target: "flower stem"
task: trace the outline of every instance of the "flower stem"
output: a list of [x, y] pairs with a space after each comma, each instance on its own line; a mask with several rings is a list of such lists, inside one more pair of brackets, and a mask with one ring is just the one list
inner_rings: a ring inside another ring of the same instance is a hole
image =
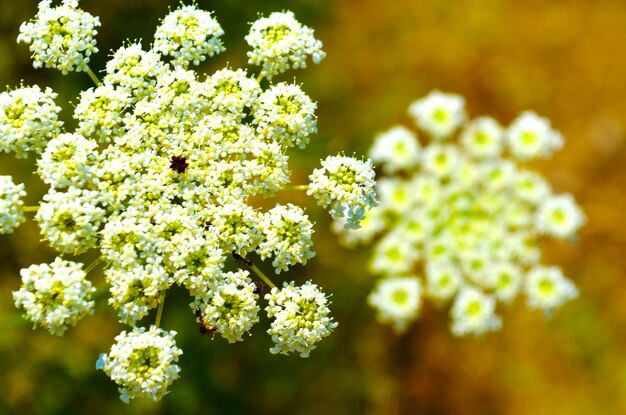
[[277, 286], [254, 264], [251, 264], [250, 267], [253, 272], [266, 283], [269, 287], [274, 288]]
[[86, 275], [87, 274], [94, 269], [97, 265], [103, 261], [102, 257], [99, 257], [91, 263], [85, 270]]
[[308, 189], [308, 185], [289, 185], [291, 186], [286, 186], [284, 190], [306, 190]]
[[252, 271], [266, 284], [272, 288], [276, 287], [274, 283], [255, 265], [249, 260], [243, 257], [235, 252], [233, 252], [232, 255], [235, 260], [242, 266], [246, 266]]
[[163, 309], [165, 298], [166, 290], [162, 290], [161, 293], [161, 300], [158, 307], [155, 324], [156, 328], [159, 328], [162, 316]]
[[258, 83], [260, 83], [264, 77], [264, 76], [262, 73], [258, 75], [257, 79], [256, 79]]
[[22, 209], [25, 212], [37, 212], [39, 210], [39, 206], [23, 206]]
[[96, 85], [96, 86], [100, 86], [101, 84], [101, 82], [93, 71], [88, 67], [87, 66], [86, 72], [92, 80]]

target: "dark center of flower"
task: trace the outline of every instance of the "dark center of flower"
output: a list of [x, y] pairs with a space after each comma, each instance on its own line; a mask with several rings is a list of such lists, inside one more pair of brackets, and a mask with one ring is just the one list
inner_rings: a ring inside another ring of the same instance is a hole
[[170, 160], [170, 168], [175, 171], [179, 173], [184, 173], [186, 169], [189, 165], [186, 161], [186, 158], [181, 156], [172, 156]]

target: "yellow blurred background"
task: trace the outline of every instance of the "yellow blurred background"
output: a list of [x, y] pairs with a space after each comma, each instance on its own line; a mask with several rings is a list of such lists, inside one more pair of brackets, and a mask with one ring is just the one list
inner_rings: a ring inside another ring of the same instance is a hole
[[[534, 164], [558, 192], [572, 192], [588, 217], [576, 244], [549, 243], [544, 248], [544, 262], [561, 266], [578, 287], [581, 296], [547, 319], [540, 313], [527, 310], [521, 298], [503, 312], [503, 329], [479, 339], [456, 339], [448, 333], [446, 312], [426, 304], [421, 318], [407, 334], [397, 339], [388, 328], [378, 325], [364, 301], [375, 280], [366, 272], [367, 249], [348, 251], [340, 247], [328, 229], [328, 216], [302, 195], [290, 193], [283, 198], [307, 205], [309, 214], [316, 220], [316, 257], [307, 267], [294, 269], [284, 277], [302, 282], [311, 277], [332, 295], [333, 315], [340, 325], [307, 359], [269, 355], [270, 342], [261, 322], [245, 342], [234, 345], [199, 335], [185, 295], [174, 293], [165, 306], [164, 327], [177, 330], [179, 346], [183, 349], [181, 377], [161, 403], [138, 401], [126, 406], [118, 400], [115, 386], [94, 365], [99, 353], [108, 350], [121, 327], [104, 300], [97, 305], [96, 313], [59, 339], [23, 323], [13, 306], [11, 292], [19, 288], [19, 268], [53, 259], [54, 253], [43, 245], [31, 220], [12, 235], [0, 236], [0, 414], [169, 413], [249, 414], [626, 414], [626, 136], [626, 3], [622, 0], [431, 0], [427, 1], [321, 0], [212, 0], [198, 0], [198, 6], [214, 12], [226, 32], [227, 51], [199, 68], [208, 74], [225, 65], [246, 66], [244, 35], [257, 14], [290, 9], [322, 39], [327, 56], [320, 65], [284, 74], [279, 80], [297, 80], [318, 104], [318, 134], [306, 150], [292, 154], [293, 177], [301, 182], [327, 153], [366, 153], [375, 134], [399, 122], [410, 125], [405, 108], [433, 89], [465, 95], [471, 116], [492, 115], [506, 125], [521, 111], [530, 109], [547, 118], [565, 135], [566, 147], [549, 160]], [[36, 0], [0, 0], [0, 84], [36, 83], [56, 89], [70, 129], [73, 103], [80, 90], [91, 86], [86, 75], [32, 69], [27, 46], [14, 44], [20, 23], [36, 14]], [[101, 70], [111, 49], [119, 47], [126, 38], [142, 38], [148, 46], [157, 23], [174, 0], [82, 0], [81, 7], [102, 19], [98, 42], [101, 51], [91, 68]], [[32, 161], [0, 156], [0, 174], [10, 174], [26, 184], [32, 203], [46, 191], [32, 171]]]

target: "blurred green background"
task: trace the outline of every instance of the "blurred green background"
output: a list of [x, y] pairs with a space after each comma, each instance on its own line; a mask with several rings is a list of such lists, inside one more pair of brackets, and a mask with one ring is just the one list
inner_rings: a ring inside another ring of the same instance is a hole
[[[399, 122], [409, 123], [405, 110], [410, 103], [435, 88], [465, 95], [471, 116], [492, 115], [506, 125], [520, 112], [529, 108], [550, 119], [566, 138], [566, 147], [553, 158], [535, 165], [559, 192], [573, 192], [589, 218], [576, 245], [547, 244], [543, 261], [560, 265], [579, 287], [581, 295], [548, 320], [540, 313], [526, 310], [521, 298], [503, 313], [503, 330], [480, 339], [455, 339], [448, 333], [446, 313], [426, 304], [420, 320], [400, 339], [378, 323], [364, 301], [374, 281], [366, 272], [367, 250], [346, 251], [328, 230], [328, 216], [301, 194], [286, 192], [283, 199], [305, 204], [317, 224], [315, 239], [317, 255], [305, 268], [295, 268], [283, 277], [302, 282], [311, 277], [332, 295], [333, 316], [341, 325], [306, 359], [271, 355], [263, 321], [246, 341], [231, 346], [220, 338], [201, 337], [183, 293], [168, 294], [163, 327], [179, 331], [181, 377], [161, 403], [138, 400], [127, 406], [120, 401], [114, 384], [93, 366], [100, 352], [107, 351], [121, 327], [103, 300], [97, 306], [97, 312], [59, 339], [24, 323], [13, 306], [11, 292], [19, 288], [19, 268], [53, 259], [54, 253], [39, 242], [38, 229], [30, 221], [12, 235], [0, 237], [0, 414], [186, 414], [626, 414], [626, 165], [624, 128], [626, 107], [626, 4], [623, 0], [429, 0], [333, 0], [212, 0], [197, 0], [200, 7], [214, 11], [225, 31], [227, 51], [201, 66], [200, 72], [211, 73], [229, 63], [233, 67], [246, 66], [244, 34], [258, 13], [289, 9], [304, 23], [315, 28], [328, 56], [320, 65], [282, 75], [278, 80], [297, 80], [318, 104], [319, 133], [307, 149], [293, 154], [294, 179], [302, 184], [321, 157], [341, 151], [365, 153], [375, 134]], [[14, 43], [20, 23], [36, 14], [36, 0], [0, 0], [0, 83], [49, 85], [59, 93], [67, 128], [72, 129], [71, 112], [79, 91], [92, 85], [85, 74], [32, 69], [27, 45]], [[158, 21], [175, 2], [163, 0], [82, 0], [81, 7], [102, 19], [97, 42], [101, 51], [90, 66], [101, 71], [110, 50], [119, 47], [126, 38], [143, 40], [147, 48]], [[32, 171], [32, 161], [0, 156], [1, 174], [11, 174], [26, 184], [31, 205], [46, 191]]]

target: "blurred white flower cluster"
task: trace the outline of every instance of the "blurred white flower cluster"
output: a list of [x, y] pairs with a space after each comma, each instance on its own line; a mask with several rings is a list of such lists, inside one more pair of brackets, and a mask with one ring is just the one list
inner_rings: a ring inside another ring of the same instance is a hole
[[[12, 232], [24, 219], [24, 212], [34, 212], [44, 240], [60, 254], [54, 262], [22, 269], [22, 287], [14, 293], [15, 303], [30, 321], [60, 336], [84, 316], [93, 312], [93, 287], [84, 276], [102, 264], [106, 285], [97, 292], [110, 292], [109, 303], [116, 311], [120, 322], [131, 327], [119, 335], [109, 354], [103, 354], [96, 364], [117, 383], [124, 402], [142, 396], [160, 399], [180, 371], [174, 333], [159, 328], [166, 291], [175, 284], [187, 289], [193, 300], [190, 304], [202, 333], [219, 334], [230, 342], [241, 341], [259, 319], [260, 301], [265, 283], [273, 288], [265, 297], [271, 327], [267, 330], [275, 344], [272, 353], [298, 353], [304, 357], [337, 325], [329, 315], [328, 297], [309, 281], [299, 287], [293, 281], [279, 290], [253, 261], [270, 259], [277, 274], [313, 258], [313, 225], [302, 207], [279, 203], [267, 212], [251, 204], [260, 197], [268, 198], [285, 189], [309, 189], [335, 217], [347, 216], [355, 227], [375, 200], [373, 164], [343, 156], [325, 161], [324, 172], [314, 174], [311, 185], [290, 186], [289, 149], [304, 148], [316, 130], [315, 104], [296, 83], [261, 83], [290, 68], [303, 68], [308, 54], [317, 62], [325, 55], [312, 30], [300, 25], [291, 12], [276, 13], [253, 24], [247, 39], [252, 46], [251, 63], [263, 66], [257, 79], [242, 69], [225, 68], [202, 78], [188, 67], [224, 50], [221, 27], [212, 15], [190, 4], [169, 13], [158, 27], [152, 49], [144, 50], [140, 42], [128, 43], [112, 53], [101, 83], [87, 65], [90, 53], [97, 51], [93, 37], [98, 19], [79, 9], [77, 0], [66, 0], [56, 9], [44, 0], [34, 21], [23, 25], [18, 40], [30, 43], [35, 66], [53, 66], [63, 71], [86, 70], [97, 85], [80, 93], [74, 112], [77, 129], [63, 132], [55, 95], [49, 88], [23, 87], [0, 94], [0, 150], [24, 157], [33, 152], [37, 158], [37, 173], [50, 188], [38, 206], [23, 206], [24, 186], [1, 176], [0, 232]], [[83, 270], [83, 264], [63, 259], [97, 249], [96, 261]], [[156, 323], [146, 330], [146, 318], [154, 311]], [[236, 264], [242, 269], [226, 270]]]
[[262, 65], [261, 75], [271, 79], [276, 75], [284, 72], [290, 68], [305, 68], [307, 56], [311, 55], [314, 63], [318, 63], [326, 56], [322, 49], [322, 44], [319, 40], [315, 39], [313, 30], [299, 23], [292, 12], [276, 12], [267, 17], [259, 18], [252, 26], [250, 32], [246, 37], [246, 41], [254, 49], [248, 53], [249, 64]]
[[380, 207], [367, 213], [359, 230], [346, 230], [341, 220], [332, 225], [346, 246], [374, 242], [369, 269], [382, 277], [369, 298], [370, 305], [376, 309], [379, 321], [392, 325], [397, 332], [403, 332], [419, 314], [422, 296], [442, 306], [450, 305], [451, 330], [454, 335], [479, 334], [500, 328], [502, 322], [496, 313], [497, 304], [508, 304], [521, 294], [525, 295], [528, 306], [549, 312], [578, 295], [577, 289], [558, 267], [547, 267], [541, 264], [540, 239], [546, 236], [572, 240], [586, 219], [571, 195], [554, 194], [541, 176], [523, 167], [521, 162], [540, 157], [547, 157], [562, 145], [561, 135], [552, 129], [549, 120], [526, 111], [505, 129], [489, 116], [467, 121], [463, 97], [436, 91], [410, 105], [409, 113], [431, 141], [423, 145], [411, 130], [398, 126], [376, 137], [369, 156], [388, 174], [377, 182]]
[[32, 21], [23, 23], [20, 28], [20, 33], [16, 41], [30, 44], [34, 67], [39, 68], [43, 66], [60, 70], [64, 74], [73, 71], [87, 71], [91, 55], [99, 52], [94, 38], [97, 33], [96, 28], [100, 26], [100, 19], [78, 8], [78, 0], [62, 0], [60, 6], [52, 7], [52, 0], [43, 0], [39, 2], [39, 11]]

